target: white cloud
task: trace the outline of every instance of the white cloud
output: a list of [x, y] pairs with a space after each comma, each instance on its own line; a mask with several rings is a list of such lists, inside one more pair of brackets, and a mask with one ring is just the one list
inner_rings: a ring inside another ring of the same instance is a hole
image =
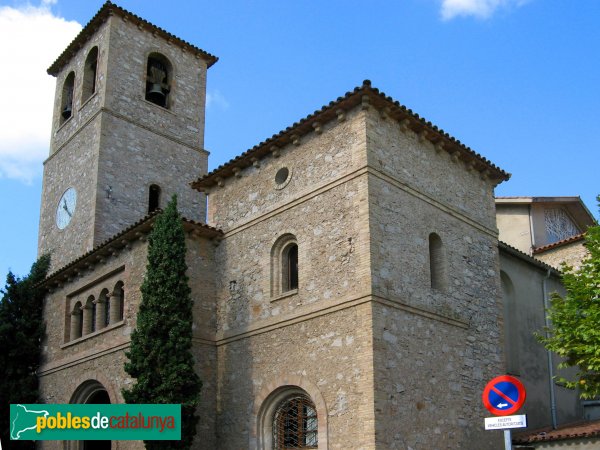
[[42, 0], [40, 6], [25, 5], [20, 7], [0, 7], [0, 86], [3, 106], [0, 110], [0, 177], [14, 178], [26, 182], [41, 174], [42, 162], [48, 155], [51, 126], [51, 118], [55, 84], [55, 78], [46, 74], [46, 70], [82, 28], [79, 23], [63, 19], [52, 14], [50, 7], [57, 0]]
[[499, 9], [505, 8], [518, 7], [528, 2], [530, 0], [442, 0], [441, 11], [441, 15], [444, 20], [449, 20], [459, 16], [472, 16], [483, 19], [486, 19], [490, 17]]
[[227, 110], [230, 105], [226, 98], [221, 94], [219, 90], [215, 90], [211, 92], [207, 92], [206, 97], [206, 109], [211, 108], [213, 105], [218, 107], [223, 110]]

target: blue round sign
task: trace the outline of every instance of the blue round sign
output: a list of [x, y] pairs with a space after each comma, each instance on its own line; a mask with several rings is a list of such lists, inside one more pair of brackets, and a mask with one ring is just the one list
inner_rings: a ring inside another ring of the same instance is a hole
[[523, 385], [519, 380], [512, 376], [504, 375], [495, 378], [488, 383], [483, 391], [482, 398], [484, 405], [492, 414], [499, 415], [510, 415], [519, 410], [525, 401], [526, 395], [525, 389]]

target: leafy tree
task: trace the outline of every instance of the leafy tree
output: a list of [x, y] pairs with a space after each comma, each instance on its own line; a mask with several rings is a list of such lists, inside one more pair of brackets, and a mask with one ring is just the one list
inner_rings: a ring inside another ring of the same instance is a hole
[[127, 355], [130, 361], [124, 365], [126, 372], [136, 380], [132, 387], [123, 391], [126, 403], [182, 404], [182, 441], [145, 441], [147, 449], [190, 449], [195, 434], [198, 417], [194, 414], [199, 401], [201, 382], [194, 369], [194, 360], [191, 353], [192, 341], [192, 301], [186, 270], [185, 255], [186, 251], [184, 230], [177, 208], [176, 196], [174, 196], [165, 210], [156, 218], [153, 229], [149, 236], [147, 271], [141, 288], [142, 298], [137, 318], [137, 326], [132, 335], [131, 346]]
[[44, 325], [42, 320], [44, 291], [37, 285], [46, 278], [50, 262], [50, 255], [41, 256], [32, 266], [29, 275], [21, 279], [16, 277], [12, 272], [8, 273], [5, 289], [0, 291], [3, 295], [0, 305], [0, 404], [3, 410], [0, 416], [0, 434], [2, 441], [12, 444], [10, 448], [34, 448], [33, 441], [9, 441], [9, 403], [39, 403], [38, 379], [36, 373], [40, 362], [41, 342], [44, 335]]
[[558, 378], [566, 387], [572, 389], [580, 388], [580, 397], [586, 399], [600, 396], [600, 231], [600, 226], [593, 226], [588, 229], [585, 236], [586, 246], [589, 253], [578, 270], [565, 266], [562, 279], [566, 292], [564, 298], [555, 292], [551, 298], [551, 305], [547, 312], [552, 324], [547, 329], [547, 337], [538, 337], [546, 348], [565, 358], [559, 367], [577, 367], [577, 373], [570, 379]]

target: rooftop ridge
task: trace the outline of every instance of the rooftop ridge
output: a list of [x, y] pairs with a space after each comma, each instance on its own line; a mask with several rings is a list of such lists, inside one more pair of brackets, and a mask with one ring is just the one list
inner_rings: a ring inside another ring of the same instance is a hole
[[422, 134], [441, 150], [443, 149], [458, 159], [470, 161], [482, 171], [487, 171], [489, 177], [495, 179], [498, 183], [510, 179], [510, 174], [504, 171], [454, 137], [450, 136], [447, 132], [421, 117], [419, 115], [372, 86], [370, 80], [364, 80], [362, 85], [357, 87], [340, 97], [303, 118], [244, 152], [191, 183], [192, 187], [199, 190], [213, 185], [217, 182], [217, 178], [226, 178], [235, 175], [234, 167], [243, 168], [252, 165], [254, 160], [260, 159], [266, 156], [272, 151], [272, 147], [282, 147], [292, 142], [296, 142], [299, 137], [308, 133], [343, 114], [359, 105], [366, 107], [372, 106], [382, 111], [386, 115], [398, 120], [404, 128]]
[[140, 26], [146, 26], [165, 39], [175, 43], [181, 47], [190, 49], [195, 52], [207, 61], [207, 67], [210, 67], [219, 60], [217, 57], [201, 49], [178, 37], [125, 9], [108, 0], [103, 5], [68, 46], [47, 70], [48, 75], [56, 76], [58, 73], [83, 46], [95, 31], [112, 15], [118, 14], [122, 17], [135, 21]]

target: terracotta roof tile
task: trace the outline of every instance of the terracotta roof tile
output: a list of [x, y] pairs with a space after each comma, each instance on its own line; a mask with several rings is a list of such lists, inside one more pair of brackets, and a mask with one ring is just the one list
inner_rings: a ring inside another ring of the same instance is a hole
[[600, 437], [600, 420], [588, 422], [572, 424], [564, 426], [554, 430], [550, 429], [544, 429], [533, 432], [516, 435], [513, 439], [513, 443], [520, 444], [524, 444], [545, 441], [554, 441], [578, 438], [583, 438]]
[[145, 26], [162, 37], [182, 47], [187, 48], [198, 54], [207, 61], [209, 67], [218, 61], [217, 57], [197, 47], [157, 26], [134, 14], [107, 0], [101, 8], [69, 45], [51, 66], [47, 69], [47, 73], [54, 76], [62, 69], [87, 41], [98, 28], [113, 14], [117, 14], [132, 21], [141, 26]]
[[415, 132], [426, 131], [428, 139], [436, 144], [444, 143], [444, 150], [450, 153], [458, 152], [458, 157], [463, 160], [472, 161], [476, 169], [488, 171], [490, 177], [500, 182], [509, 179], [510, 175], [441, 129], [391, 98], [372, 86], [370, 80], [365, 80], [362, 85], [347, 93], [297, 122], [215, 169], [206, 175], [191, 183], [192, 187], [199, 190], [213, 185], [217, 182], [217, 178], [225, 178], [234, 175], [234, 167], [243, 168], [252, 165], [254, 159], [261, 159], [270, 153], [272, 146], [282, 147], [294, 141], [295, 136], [302, 136], [314, 130], [313, 123], [318, 122], [321, 126], [338, 117], [338, 111], [346, 112], [362, 103], [367, 95], [369, 104], [380, 110], [387, 109], [386, 113], [398, 121], [407, 120], [406, 125]]
[[556, 276], [560, 276], [560, 272], [555, 268], [533, 257], [502, 241], [498, 242], [499, 249], [505, 251], [510, 254], [527, 262], [535, 265], [544, 270], [549, 270], [553, 272]]
[[[108, 250], [116, 244], [122, 244], [124, 240], [127, 241], [135, 239], [141, 234], [148, 234], [155, 219], [161, 211], [160, 209], [149, 214], [115, 235], [96, 246], [91, 250], [50, 274], [41, 284], [46, 285], [62, 277], [67, 276], [81, 265], [94, 262], [103, 252]], [[182, 222], [187, 230], [193, 229], [198, 231], [202, 235], [212, 239], [219, 239], [224, 235], [221, 230], [202, 223], [198, 222], [182, 217]], [[124, 247], [124, 244], [119, 246]]]
[[533, 249], [533, 254], [538, 254], [557, 247], [579, 241], [584, 240], [586, 232], [584, 232], [556, 242], [554, 243], [539, 247]]

